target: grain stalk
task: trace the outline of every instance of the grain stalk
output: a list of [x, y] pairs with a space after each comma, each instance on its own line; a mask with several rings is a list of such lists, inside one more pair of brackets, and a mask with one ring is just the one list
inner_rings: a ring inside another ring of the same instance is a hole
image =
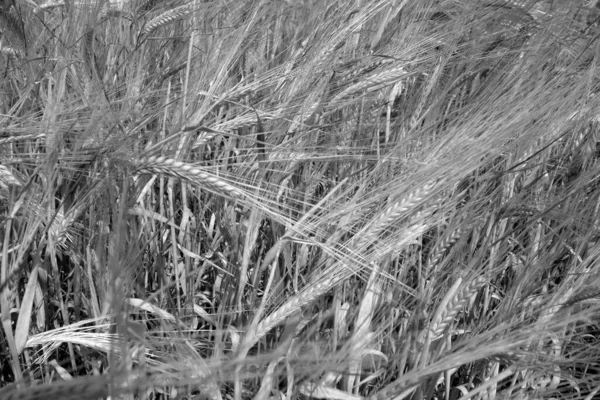
[[179, 178], [194, 184], [199, 184], [205, 186], [209, 189], [229, 197], [238, 198], [243, 197], [243, 193], [238, 189], [233, 186], [193, 165], [165, 157], [153, 157], [140, 159], [136, 164], [136, 170], [142, 173], [159, 174]]

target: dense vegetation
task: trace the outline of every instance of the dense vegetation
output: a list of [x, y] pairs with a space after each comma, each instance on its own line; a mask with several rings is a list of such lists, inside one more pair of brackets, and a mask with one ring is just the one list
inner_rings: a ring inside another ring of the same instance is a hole
[[0, 399], [309, 399], [593, 399], [600, 391], [600, 213], [600, 96], [600, 13], [594, 1], [566, 0], [323, 0], [65, 0], [37, 4], [37, 0], [0, 0], [0, 310]]

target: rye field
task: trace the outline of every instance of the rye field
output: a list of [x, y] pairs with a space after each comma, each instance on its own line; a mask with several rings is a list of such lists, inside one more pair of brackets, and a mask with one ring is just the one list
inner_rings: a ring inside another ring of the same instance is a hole
[[0, 399], [278, 400], [282, 399], [391, 400], [599, 399], [600, 387], [600, 4], [585, 0], [1, 0], [0, 17]]

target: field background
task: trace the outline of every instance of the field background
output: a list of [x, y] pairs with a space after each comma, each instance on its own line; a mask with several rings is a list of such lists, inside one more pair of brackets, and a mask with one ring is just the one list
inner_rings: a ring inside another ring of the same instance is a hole
[[0, 311], [0, 399], [415, 399], [594, 399], [600, 391], [600, 257], [599, 116], [600, 10], [594, 1], [368, 0], [167, 0], [68, 0], [39, 3], [35, 0], [1, 0], [0, 5]]

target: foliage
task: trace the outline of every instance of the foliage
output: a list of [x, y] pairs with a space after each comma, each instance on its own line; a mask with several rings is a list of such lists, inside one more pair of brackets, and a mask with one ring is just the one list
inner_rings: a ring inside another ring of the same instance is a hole
[[341, 399], [593, 398], [599, 389], [600, 338], [598, 325], [600, 226], [598, 83], [600, 13], [593, 1], [376, 0], [372, 1], [256, 0], [207, 2], [196, 0], [68, 0], [43, 3], [0, 1], [0, 239], [2, 254], [0, 281], [0, 397], [4, 399], [78, 398]]

